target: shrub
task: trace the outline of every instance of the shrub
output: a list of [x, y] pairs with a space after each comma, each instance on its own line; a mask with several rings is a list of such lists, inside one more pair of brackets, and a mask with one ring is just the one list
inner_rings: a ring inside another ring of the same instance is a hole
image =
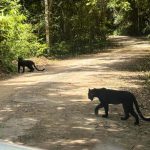
[[21, 5], [19, 5], [19, 1], [17, 0], [2, 0], [0, 3], [2, 7], [0, 9], [1, 14], [0, 15], [0, 60], [1, 66], [2, 66], [8, 71], [14, 71], [13, 67], [12, 66], [12, 61], [16, 59], [18, 56], [27, 57], [36, 55], [40, 55], [42, 52], [46, 47], [46, 45], [42, 44], [40, 44], [37, 38], [33, 33], [33, 28], [31, 24], [26, 23], [26, 17], [25, 15], [21, 13]]

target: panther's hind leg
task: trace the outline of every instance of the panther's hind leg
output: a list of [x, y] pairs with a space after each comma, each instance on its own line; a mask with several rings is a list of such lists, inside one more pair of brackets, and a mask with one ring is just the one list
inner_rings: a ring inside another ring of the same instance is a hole
[[129, 108], [125, 105], [123, 103], [124, 115], [125, 113], [124, 117], [121, 117], [121, 120], [126, 120], [130, 117], [129, 112]]
[[23, 73], [25, 72], [25, 67], [23, 66], [22, 74]]
[[34, 70], [33, 66], [32, 65], [27, 67], [30, 69], [29, 72], [33, 72]]
[[134, 109], [130, 111], [130, 113], [135, 119], [134, 125], [135, 123], [135, 125], [139, 125], [139, 118], [135, 111], [134, 110]]

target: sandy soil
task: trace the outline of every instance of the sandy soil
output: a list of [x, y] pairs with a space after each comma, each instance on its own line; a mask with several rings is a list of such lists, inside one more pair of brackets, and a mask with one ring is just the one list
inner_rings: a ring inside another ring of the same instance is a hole
[[94, 116], [94, 107], [98, 104], [98, 100], [96, 99], [91, 103], [87, 98], [88, 88], [98, 87], [99, 88], [103, 87], [115, 89], [128, 90], [135, 94], [140, 105], [144, 106], [143, 112], [146, 116], [150, 116], [150, 92], [144, 87], [143, 80], [138, 78], [145, 73], [138, 72], [136, 67], [138, 62], [142, 59], [149, 56], [150, 52], [150, 44], [146, 41], [141, 39], [126, 37], [114, 37], [110, 40], [119, 43], [120, 46], [109, 49], [105, 52], [92, 55], [85, 55], [72, 59], [57, 61], [44, 61], [46, 69], [46, 72], [38, 72], [21, 74], [10, 79], [0, 81], [0, 139], [7, 141], [38, 148], [50, 150], [131, 150], [150, 150], [150, 133], [149, 122], [140, 121], [140, 126], [133, 126], [134, 120], [132, 116], [126, 121], [121, 121], [120, 117], [123, 113], [121, 106], [114, 105], [110, 106], [110, 114], [108, 119], [102, 119], [103, 109], [99, 111], [99, 117]]

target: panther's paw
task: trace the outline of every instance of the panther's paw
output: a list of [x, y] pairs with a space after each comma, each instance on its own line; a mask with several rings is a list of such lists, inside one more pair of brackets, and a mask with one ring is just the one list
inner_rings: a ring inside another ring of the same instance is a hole
[[139, 122], [134, 122], [134, 125], [139, 125]]
[[108, 118], [108, 115], [105, 114], [101, 116], [104, 118]]

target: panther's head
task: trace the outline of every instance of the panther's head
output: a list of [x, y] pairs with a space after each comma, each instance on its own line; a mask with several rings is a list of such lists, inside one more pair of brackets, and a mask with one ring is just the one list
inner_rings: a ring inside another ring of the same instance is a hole
[[92, 102], [94, 98], [95, 97], [103, 97], [104, 94], [106, 90], [106, 88], [101, 88], [97, 89], [96, 88], [92, 89], [89, 89], [88, 94], [88, 100], [89, 98]]
[[95, 91], [94, 93], [95, 89], [89, 89], [88, 94], [88, 99], [90, 99], [92, 101], [93, 100], [95, 96]]
[[18, 61], [23, 61], [23, 57], [19, 56], [18, 59]]

